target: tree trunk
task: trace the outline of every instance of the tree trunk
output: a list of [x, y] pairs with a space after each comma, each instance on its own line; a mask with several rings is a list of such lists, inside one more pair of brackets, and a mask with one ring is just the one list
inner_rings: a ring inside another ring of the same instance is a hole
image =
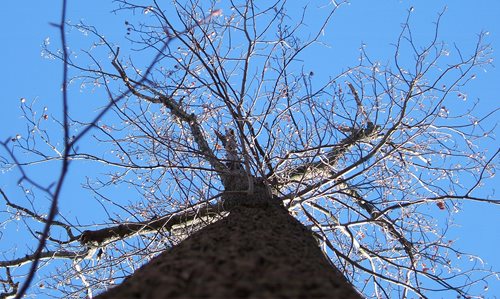
[[261, 194], [251, 195], [232, 195], [232, 199], [226, 198], [225, 204], [230, 213], [227, 217], [198, 231], [171, 249], [164, 252], [142, 267], [118, 286], [98, 296], [99, 299], [112, 298], [275, 298], [362, 298], [323, 254], [309, 230], [292, 217], [279, 202]]

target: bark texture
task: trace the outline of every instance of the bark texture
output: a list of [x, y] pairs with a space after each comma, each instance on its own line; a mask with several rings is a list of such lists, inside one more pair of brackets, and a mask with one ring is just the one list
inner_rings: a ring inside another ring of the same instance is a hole
[[256, 196], [235, 195], [225, 199], [230, 213], [227, 217], [200, 230], [173, 248], [161, 254], [142, 267], [120, 285], [96, 297], [100, 299], [117, 298], [279, 298], [340, 298], [345, 299], [362, 298], [336, 269], [332, 266], [319, 248], [310, 231], [293, 218], [279, 202], [266, 196]]

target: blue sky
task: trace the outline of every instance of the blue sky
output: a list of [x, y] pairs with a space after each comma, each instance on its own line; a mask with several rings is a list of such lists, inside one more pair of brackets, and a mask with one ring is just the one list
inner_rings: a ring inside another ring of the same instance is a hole
[[[372, 57], [384, 61], [391, 58], [388, 50], [397, 37], [399, 29], [409, 7], [415, 6], [413, 23], [418, 38], [425, 39], [432, 33], [432, 22], [439, 11], [447, 6], [441, 29], [441, 39], [451, 44], [455, 43], [460, 47], [468, 49], [473, 46], [478, 33], [482, 31], [489, 31], [489, 41], [496, 53], [500, 47], [500, 1], [495, 0], [479, 1], [409, 1], [386, 0], [382, 1], [354, 1], [335, 14], [333, 22], [325, 32], [331, 47], [327, 55], [320, 55], [307, 66], [320, 75], [325, 65], [325, 60], [333, 60], [332, 65], [340, 69], [356, 63], [358, 49], [363, 42]], [[7, 137], [22, 133], [25, 128], [20, 109], [20, 97], [30, 101], [36, 100], [39, 107], [47, 107], [54, 115], [59, 113], [61, 66], [58, 62], [42, 58], [41, 45], [48, 38], [53, 43], [58, 44], [57, 30], [48, 23], [59, 21], [60, 5], [55, 1], [30, 1], [20, 0], [3, 3], [0, 13], [0, 31], [3, 45], [0, 49], [0, 61], [4, 71], [0, 73], [0, 81], [4, 87], [0, 96], [2, 107], [0, 111], [0, 138], [4, 141]], [[500, 208], [487, 205], [465, 204], [462, 212], [455, 215], [456, 226], [450, 229], [451, 235], [457, 238], [457, 247], [480, 256], [490, 265], [500, 271], [500, 257], [497, 252], [500, 245], [499, 220]], [[122, 36], [126, 33], [122, 18], [108, 13], [115, 7], [111, 1], [68, 1], [69, 19], [75, 22], [82, 20], [89, 24], [94, 24], [110, 35]], [[489, 68], [487, 72], [478, 75], [478, 79], [469, 86], [469, 96], [479, 100], [478, 114], [483, 115], [492, 109], [500, 107], [500, 71], [496, 68]], [[81, 209], [78, 203], [84, 200], [73, 194], [69, 196], [74, 188], [78, 188], [80, 176], [75, 176], [65, 187], [66, 194], [62, 199], [61, 205], [68, 209]], [[0, 187], [15, 193], [18, 173], [12, 171], [0, 177]], [[84, 109], [88, 101], [97, 101], [78, 92], [78, 88], [74, 88], [70, 93], [75, 104]], [[34, 169], [34, 175], [46, 181], [55, 176], [58, 168]], [[495, 187], [500, 185], [500, 181], [497, 176], [484, 187], [484, 194], [492, 194]], [[500, 298], [500, 281], [496, 286], [490, 285], [490, 298]], [[499, 145], [498, 141], [493, 140], [485, 145], [495, 151]], [[80, 41], [70, 38], [70, 47], [76, 47]], [[495, 124], [496, 118], [491, 118], [491, 125]], [[499, 198], [498, 189], [494, 198]]]

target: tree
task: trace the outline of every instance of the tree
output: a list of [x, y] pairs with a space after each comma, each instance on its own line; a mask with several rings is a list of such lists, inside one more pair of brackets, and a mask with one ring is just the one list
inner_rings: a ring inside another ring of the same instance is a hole
[[[434, 35], [424, 45], [416, 42], [411, 32], [411, 8], [394, 47], [393, 60], [385, 64], [377, 62], [361, 47], [359, 64], [321, 79], [301, 62], [323, 43], [322, 34], [344, 1], [328, 2], [320, 8], [323, 21], [310, 20], [316, 27], [308, 26], [307, 9], [296, 12], [285, 0], [263, 5], [248, 1], [231, 2], [230, 7], [194, 2], [175, 1], [169, 6], [154, 1], [146, 6], [127, 0], [119, 0], [117, 12], [124, 14], [130, 51], [91, 25], [67, 23], [64, 12], [58, 25], [62, 47], [58, 52], [45, 44], [44, 55], [63, 62], [63, 111], [58, 129], [43, 122], [53, 117], [46, 113], [38, 114], [36, 103], [22, 102], [29, 134], [3, 141], [2, 168], [20, 170], [20, 187], [27, 192], [28, 205], [2, 191], [4, 223], [21, 221], [37, 241], [37, 249], [0, 261], [4, 297], [24, 294], [40, 265], [61, 262], [36, 283], [64, 297], [92, 296], [120, 282], [167, 247], [178, 253], [189, 235], [197, 239], [205, 229], [228, 228], [229, 219], [240, 219], [239, 227], [248, 227], [248, 208], [241, 206], [264, 196], [267, 202], [279, 202], [313, 234], [336, 269], [365, 296], [380, 298], [426, 296], [433, 292], [452, 292], [461, 297], [473, 296], [469, 286], [487, 281], [496, 273], [475, 264], [471, 269], [457, 269], [454, 260], [463, 254], [445, 238], [447, 222], [463, 200], [497, 205], [499, 201], [475, 195], [477, 190], [493, 172], [498, 150], [491, 152], [478, 147], [491, 131], [481, 124], [495, 113], [479, 117], [473, 115], [474, 104], [450, 110], [457, 98], [466, 99], [465, 87], [475, 76], [475, 71], [489, 66], [491, 52], [481, 33], [471, 54], [449, 49], [438, 37], [441, 14], [437, 17]], [[76, 163], [93, 163], [97, 174], [85, 182], [85, 188], [98, 198], [106, 215], [101, 219], [72, 221], [59, 210], [62, 189]], [[67, 89], [77, 83], [100, 96], [107, 95], [108, 100], [91, 119], [73, 117]], [[45, 184], [32, 179], [27, 170], [41, 163], [45, 165], [56, 162], [63, 166], [55, 184]], [[82, 49], [78, 58], [66, 42], [67, 29], [92, 39], [90, 46]], [[276, 219], [286, 216], [275, 203], [254, 210], [255, 216], [273, 209]], [[44, 195], [50, 200], [48, 215], [38, 209]], [[126, 187], [128, 199], [115, 190]], [[268, 218], [260, 230], [273, 225]], [[23, 286], [18, 286], [24, 275], [28, 275]], [[137, 193], [130, 203], [130, 192]]]
[[299, 298], [350, 298], [357, 299], [362, 298], [336, 269], [330, 265], [315, 241], [310, 231], [290, 215], [278, 199], [273, 199], [265, 195], [266, 187], [261, 184], [252, 195], [228, 194], [223, 195], [225, 210], [230, 212], [228, 216], [196, 232], [170, 250], [163, 252], [137, 271], [118, 286], [97, 297], [102, 299], [107, 298]]

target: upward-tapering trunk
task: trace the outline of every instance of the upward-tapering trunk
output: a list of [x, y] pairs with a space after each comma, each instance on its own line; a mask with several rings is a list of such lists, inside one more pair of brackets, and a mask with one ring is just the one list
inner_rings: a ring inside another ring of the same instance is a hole
[[233, 195], [231, 199], [226, 201], [230, 214], [223, 219], [206, 227], [195, 233], [170, 250], [165, 251], [138, 270], [120, 285], [97, 297], [101, 299], [110, 298], [271, 298], [362, 298], [345, 279], [339, 271], [332, 266], [319, 248], [310, 231], [293, 218], [278, 201], [261, 194], [254, 194], [253, 196], [243, 195], [239, 196]]

